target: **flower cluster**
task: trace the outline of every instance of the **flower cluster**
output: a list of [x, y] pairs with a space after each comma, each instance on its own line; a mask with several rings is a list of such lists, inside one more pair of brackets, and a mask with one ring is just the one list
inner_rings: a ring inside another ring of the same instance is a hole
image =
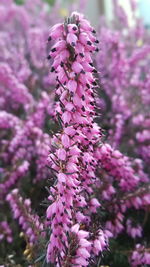
[[[146, 173], [149, 173], [149, 128], [150, 124], [149, 109], [149, 66], [150, 58], [149, 33], [144, 27], [141, 20], [137, 19], [134, 12], [133, 17], [135, 25], [129, 28], [128, 19], [123, 9], [118, 5], [116, 0], [114, 0], [116, 17], [112, 28], [108, 27], [106, 23], [102, 23], [99, 28], [99, 35], [101, 39], [101, 50], [96, 59], [97, 68], [101, 73], [100, 78], [102, 86], [101, 94], [102, 98], [101, 103], [98, 98], [98, 103], [101, 109], [101, 126], [108, 131], [108, 139], [109, 144], [104, 144], [98, 149], [97, 154], [101, 164], [99, 168], [100, 180], [100, 191], [97, 189], [97, 195], [101, 201], [102, 206], [106, 208], [107, 211], [103, 217], [104, 225], [113, 235], [115, 242], [115, 246], [110, 248], [114, 253], [114, 258], [112, 255], [112, 260], [117, 267], [119, 260], [115, 260], [116, 256], [115, 247], [118, 246], [118, 251], [120, 246], [120, 240], [124, 240], [124, 248], [119, 255], [127, 255], [128, 248], [134, 251], [135, 241], [143, 250], [138, 249], [133, 252], [133, 261], [129, 260], [131, 265], [136, 266], [149, 263], [146, 259], [149, 248], [148, 227], [149, 215], [150, 195], [149, 178]], [[133, 12], [136, 7], [134, 1], [130, 1]], [[144, 258], [145, 252], [146, 254], [145, 261]]]
[[[47, 53], [47, 42], [48, 28], [57, 17], [58, 11], [53, 7], [55, 16], [49, 16], [50, 6], [41, 0], [25, 1], [23, 5], [18, 5], [12, 0], [8, 1], [0, 1], [0, 95], [0, 211], [1, 209], [0, 221], [8, 221], [8, 226], [4, 230], [5, 225], [0, 226], [3, 231], [0, 241], [0, 265], [4, 263], [4, 258], [6, 258], [6, 265], [9, 264], [7, 259], [9, 255], [13, 256], [14, 252], [9, 252], [14, 250], [18, 251], [18, 255], [14, 257], [19, 257], [21, 248], [19, 240], [19, 234], [17, 237], [16, 223], [11, 214], [10, 209], [6, 209], [6, 195], [14, 188], [21, 188], [25, 195], [26, 195], [35, 203], [31, 206], [40, 214], [38, 201], [33, 200], [34, 197], [39, 198], [41, 183], [48, 178], [49, 171], [46, 166], [47, 162], [47, 157], [50, 145], [50, 138], [47, 133], [50, 125], [54, 124], [53, 119], [53, 93], [51, 93], [53, 86], [53, 77], [48, 80], [48, 63], [46, 59]], [[10, 226], [17, 242], [8, 245], [7, 242], [1, 243], [5, 239], [9, 239], [9, 228]], [[49, 117], [49, 125], [46, 118]]]
[[6, 239], [7, 242], [10, 243], [13, 241], [12, 235], [12, 231], [7, 221], [1, 221], [0, 224], [0, 241], [4, 239]]
[[[93, 196], [93, 184], [97, 179], [95, 174], [98, 162], [94, 156], [94, 152], [101, 137], [101, 130], [94, 121], [96, 114], [94, 93], [97, 83], [93, 73], [97, 72], [94, 67], [92, 61], [91, 54], [97, 50], [95, 45], [98, 41], [95, 36], [95, 31], [84, 17], [80, 14], [75, 12], [63, 23], [57, 24], [50, 29], [49, 41], [56, 39], [55, 43], [50, 52], [48, 58], [53, 58], [53, 63], [51, 68], [51, 72], [55, 72], [57, 81], [56, 90], [57, 101], [55, 109], [57, 118], [61, 125], [60, 132], [55, 135], [52, 140], [53, 151], [49, 156], [49, 164], [51, 169], [55, 172], [56, 182], [54, 186], [50, 188], [50, 194], [49, 199], [52, 203], [47, 210], [47, 217], [50, 221], [51, 233], [50, 240], [47, 251], [47, 262], [53, 262], [59, 266], [71, 266], [88, 266], [94, 256], [99, 255], [107, 245], [107, 241], [103, 232], [100, 228], [100, 221], [96, 227], [91, 219], [92, 214], [95, 213], [100, 204]], [[73, 237], [69, 229], [74, 229]], [[83, 223], [85, 231], [84, 233], [81, 229]], [[74, 242], [73, 251], [69, 252]]]
[[38, 241], [39, 241], [38, 237], [43, 229], [43, 225], [40, 221], [38, 216], [33, 214], [32, 215], [31, 203], [30, 199], [24, 199], [20, 196], [19, 191], [18, 189], [14, 189], [7, 195], [6, 199], [10, 206], [11, 207], [14, 219], [17, 219], [22, 230], [25, 235], [26, 240], [29, 245], [32, 246]]
[[131, 266], [134, 267], [146, 265], [149, 265], [150, 263], [150, 249], [145, 247], [145, 246], [138, 244], [137, 244], [134, 251], [133, 251], [131, 256], [130, 258]]
[[[149, 148], [150, 138], [149, 140], [150, 134], [149, 130], [150, 126], [150, 118], [149, 114], [150, 94], [150, 76], [149, 71], [150, 53], [149, 36], [148, 32], [144, 27], [142, 21], [135, 17], [135, 13], [133, 13], [134, 27], [129, 27], [127, 21], [127, 17], [124, 11], [120, 6], [118, 9], [117, 1], [115, 1], [116, 20], [120, 20], [115, 24], [115, 28], [111, 29], [106, 24], [101, 26], [99, 30], [99, 34], [101, 39], [101, 51], [96, 58], [97, 67], [101, 72], [102, 93], [105, 104], [102, 108], [102, 113], [106, 111], [107, 115], [102, 116], [101, 122], [103, 127], [108, 129], [109, 137], [109, 141], [112, 146], [136, 158], [140, 157], [147, 163], [150, 159]], [[133, 11], [133, 3], [131, 3]], [[149, 166], [146, 167], [149, 171]], [[124, 21], [123, 17], [126, 18]]]
[[[150, 206], [150, 186], [148, 177], [150, 153], [150, 119], [149, 115], [150, 93], [150, 79], [149, 68], [150, 58], [149, 33], [144, 27], [141, 21], [133, 15], [135, 25], [130, 28], [127, 17], [123, 9], [114, 0], [116, 21], [109, 27], [103, 20], [98, 30], [98, 38], [101, 42], [100, 51], [97, 55], [99, 45], [93, 28], [83, 15], [75, 12], [64, 23], [59, 23], [50, 28], [48, 41], [48, 27], [55, 24], [60, 7], [60, 1], [55, 0], [55, 5], [51, 7], [43, 0], [25, 0], [22, 5], [16, 5], [13, 0], [0, 0], [0, 164], [0, 233], [0, 266], [18, 266], [47, 265], [60, 267], [83, 266], [90, 267], [112, 265], [116, 267], [125, 266], [140, 267], [150, 264], [149, 216]], [[69, 7], [82, 8], [86, 1], [81, 1]], [[136, 8], [134, 0], [130, 0], [132, 11]], [[47, 55], [50, 63], [50, 76], [48, 72], [49, 66]], [[49, 195], [47, 200], [47, 190]]]
[[98, 147], [96, 154], [99, 158], [99, 171], [100, 179], [99, 189], [97, 189], [97, 195], [102, 202], [103, 207], [107, 210], [108, 215], [107, 220], [105, 217], [105, 228], [111, 232], [115, 238], [116, 237], [125, 230], [125, 221], [126, 223], [126, 232], [133, 238], [138, 237], [142, 237], [142, 229], [140, 225], [132, 226], [131, 219], [127, 219], [126, 214], [131, 210], [135, 209], [134, 216], [135, 216], [137, 210], [143, 209], [146, 213], [150, 203], [148, 178], [146, 174], [144, 173], [142, 163], [141, 161], [136, 159], [132, 160], [122, 154], [118, 150], [114, 150], [107, 144], [103, 144], [99, 149]]

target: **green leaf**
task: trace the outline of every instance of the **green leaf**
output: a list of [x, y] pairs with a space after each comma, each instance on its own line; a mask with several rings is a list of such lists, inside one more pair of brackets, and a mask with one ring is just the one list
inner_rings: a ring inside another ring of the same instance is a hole
[[45, 0], [43, 1], [49, 4], [49, 5], [53, 6], [55, 2], [55, 0]]
[[15, 0], [15, 3], [19, 5], [23, 5], [24, 4], [24, 0]]
[[44, 259], [46, 255], [44, 254], [46, 253], [43, 254], [36, 259], [34, 263], [37, 263]]

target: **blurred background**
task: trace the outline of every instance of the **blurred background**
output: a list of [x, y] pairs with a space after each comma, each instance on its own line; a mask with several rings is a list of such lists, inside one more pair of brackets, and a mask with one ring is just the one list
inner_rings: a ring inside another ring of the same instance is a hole
[[[111, 21], [113, 18], [114, 20], [113, 4], [113, 0], [87, 0], [86, 3], [87, 5], [85, 11], [88, 16], [94, 25], [96, 25], [99, 19], [99, 15], [103, 15], [108, 19], [106, 20]], [[150, 0], [136, 0], [137, 5], [136, 14], [144, 19], [144, 22], [145, 26], [150, 26]], [[132, 12], [130, 2], [132, 1], [128, 0], [118, 0], [119, 4], [124, 8], [128, 16], [130, 25], [133, 25], [134, 21], [132, 19]]]
[[[30, 242], [30, 232], [26, 232], [21, 222], [13, 210], [10, 195], [15, 188], [16, 205], [23, 217], [34, 230], [35, 221], [45, 222], [46, 207], [41, 205], [42, 201], [47, 199], [48, 194], [45, 188], [50, 186], [52, 173], [47, 166], [47, 158], [50, 148], [52, 135], [58, 131], [59, 127], [55, 112], [55, 75], [51, 71], [52, 60], [48, 61], [47, 58], [53, 42], [47, 42], [50, 28], [67, 16], [74, 10], [84, 13], [93, 26], [97, 29], [97, 37], [100, 42], [99, 47], [100, 51], [93, 58], [95, 67], [99, 71], [96, 75], [98, 82], [96, 100], [99, 113], [97, 121], [103, 130], [102, 142], [107, 142], [112, 148], [116, 155], [114, 168], [117, 173], [111, 174], [102, 170], [99, 177], [104, 177], [102, 187], [97, 194], [97, 198], [103, 202], [104, 210], [100, 215], [102, 226], [113, 225], [111, 230], [114, 237], [110, 243], [110, 254], [103, 258], [102, 265], [114, 267], [145, 266], [150, 266], [150, 195], [148, 175], [150, 171], [150, 57], [150, 0], [0, 0], [0, 211], [0, 261], [0, 266], [7, 267], [24, 267], [35, 266], [42, 267], [41, 262], [36, 265], [30, 265], [36, 258], [40, 257], [46, 246], [47, 239], [43, 245], [39, 244], [40, 235], [36, 233], [34, 242]], [[128, 195], [127, 189], [123, 192], [117, 180], [118, 175], [122, 175], [121, 178], [132, 182], [137, 181]], [[121, 197], [128, 200], [132, 195], [137, 197], [138, 202], [133, 198], [127, 209], [121, 209], [118, 203], [118, 197], [121, 204]], [[140, 259], [136, 266], [132, 254], [138, 253], [135, 258]], [[23, 213], [27, 207], [27, 213]], [[139, 261], [145, 257], [145, 261]]]
[[[107, 19], [109, 21], [113, 20], [114, 18], [113, 5], [113, 0], [57, 0], [58, 6], [60, 6], [60, 14], [63, 16], [67, 15], [68, 13], [69, 8], [70, 4], [77, 3], [81, 2], [80, 3], [81, 8], [84, 8], [84, 11], [94, 26], [98, 24], [100, 15], [104, 15]], [[143, 18], [145, 26], [148, 27], [150, 26], [150, 0], [135, 0], [134, 2], [138, 3], [137, 4], [136, 14], [139, 16]], [[118, 0], [119, 4], [125, 9], [129, 18], [129, 21], [130, 25], [133, 25], [131, 6], [130, 4], [131, 0]], [[43, 0], [43, 2], [47, 2], [50, 6], [54, 5], [56, 1], [54, 0]], [[25, 0], [16, 0], [14, 1], [18, 4], [23, 4]], [[73, 6], [76, 7], [76, 5]]]

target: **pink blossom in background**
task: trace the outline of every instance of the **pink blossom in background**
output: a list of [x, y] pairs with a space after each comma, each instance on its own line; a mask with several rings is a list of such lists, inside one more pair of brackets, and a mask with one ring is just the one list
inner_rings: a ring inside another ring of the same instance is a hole
[[[109, 27], [103, 19], [98, 27], [97, 34], [84, 15], [74, 12], [62, 23], [61, 13], [83, 8], [87, 1], [79, 1], [70, 5], [68, 9], [61, 10], [60, 0], [55, 2], [53, 7], [40, 0], [26, 0], [22, 5], [18, 5], [12, 0], [0, 2], [0, 163], [0, 266], [44, 266], [48, 265], [60, 267], [83, 266], [93, 267], [100, 266], [148, 266], [150, 262], [149, 217], [150, 196], [149, 169], [150, 150], [149, 135], [150, 118], [149, 113], [149, 107], [150, 99], [149, 94], [150, 82], [149, 65], [150, 59], [149, 32], [144, 27], [141, 20], [133, 13], [135, 24], [131, 29], [128, 25], [128, 18], [125, 11], [115, 1], [115, 19]], [[136, 8], [135, 1], [130, 2], [133, 12]]]

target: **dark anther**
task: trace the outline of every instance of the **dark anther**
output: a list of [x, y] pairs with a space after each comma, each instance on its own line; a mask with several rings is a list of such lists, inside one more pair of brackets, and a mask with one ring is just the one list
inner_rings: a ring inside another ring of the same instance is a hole
[[99, 48], [96, 48], [95, 51], [98, 52], [99, 52]]
[[85, 107], [83, 105], [82, 108], [81, 108], [83, 112], [85, 111]]
[[89, 63], [89, 65], [93, 66], [93, 63]]
[[91, 46], [93, 44], [89, 41], [87, 41], [87, 44]]
[[51, 69], [51, 72], [54, 72], [55, 70], [55, 68], [53, 66]]
[[95, 35], [96, 32], [93, 28], [92, 33], [94, 33]]
[[75, 26], [72, 28], [75, 32], [77, 28]]
[[75, 44], [73, 41], [71, 44], [74, 48]]
[[81, 97], [83, 101], [85, 100], [85, 96], [83, 94], [82, 97]]
[[51, 58], [51, 56], [49, 54], [47, 58], [49, 61]]
[[84, 55], [83, 53], [79, 53], [79, 54], [83, 59]]
[[80, 73], [85, 74], [85, 71], [83, 70], [80, 71], [82, 72]]
[[48, 41], [51, 41], [52, 37], [51, 39], [51, 36], [49, 36]]
[[93, 73], [97, 73], [97, 70], [95, 69], [92, 70]]
[[64, 63], [62, 61], [60, 65], [62, 68], [64, 65]]
[[97, 84], [94, 80], [92, 83], [95, 87]]
[[99, 43], [99, 40], [96, 40], [95, 43]]
[[93, 106], [94, 106], [94, 103], [92, 102], [89, 103]]
[[90, 85], [88, 84], [85, 85], [90, 89]]
[[56, 50], [56, 48], [54, 48], [50, 51], [53, 52], [57, 51]]

